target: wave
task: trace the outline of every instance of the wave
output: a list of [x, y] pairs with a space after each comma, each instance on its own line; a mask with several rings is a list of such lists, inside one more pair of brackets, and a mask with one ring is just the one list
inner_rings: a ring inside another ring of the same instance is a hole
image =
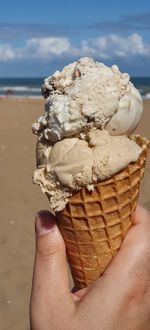
[[[11, 95], [11, 94], [17, 96], [41, 96], [41, 87], [34, 86], [20, 85], [13, 85], [9, 84], [11, 85], [0, 85], [0, 96]], [[150, 86], [146, 86], [145, 88], [140, 86], [137, 86], [138, 89], [143, 99], [150, 99]]]
[[145, 99], [150, 99], [150, 93], [146, 93], [145, 95], [142, 95], [142, 98]]
[[0, 92], [5, 92], [9, 91], [20, 92], [35, 93], [39, 93], [41, 92], [41, 88], [34, 87], [24, 86], [0, 86]]

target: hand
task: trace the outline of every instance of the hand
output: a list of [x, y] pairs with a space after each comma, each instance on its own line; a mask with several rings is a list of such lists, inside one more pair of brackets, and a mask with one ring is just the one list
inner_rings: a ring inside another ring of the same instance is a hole
[[40, 211], [36, 220], [36, 251], [30, 307], [31, 329], [36, 330], [118, 330], [150, 330], [150, 215], [143, 207], [138, 206], [134, 218], [134, 223], [132, 227], [124, 240], [120, 250], [114, 258], [103, 275], [94, 283], [87, 288], [78, 291], [73, 294], [70, 292], [66, 259], [65, 244], [55, 222], [55, 217], [47, 211]]

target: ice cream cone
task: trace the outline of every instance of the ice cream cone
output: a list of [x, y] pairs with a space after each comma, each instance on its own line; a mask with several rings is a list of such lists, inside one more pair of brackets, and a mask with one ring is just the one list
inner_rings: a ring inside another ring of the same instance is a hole
[[58, 224], [64, 238], [66, 244], [68, 260], [76, 288], [80, 289], [87, 286], [99, 277], [103, 273], [113, 257], [118, 251], [125, 236], [132, 224], [133, 216], [138, 200], [140, 186], [142, 178], [143, 177], [149, 144], [148, 140], [139, 136], [134, 136], [133, 138], [142, 148], [142, 152], [137, 162], [131, 163], [123, 170], [119, 173], [115, 175], [110, 179], [95, 184], [94, 191], [89, 192], [86, 188], [83, 188], [79, 191], [73, 194], [66, 206], [62, 211], [57, 213], [57, 218]]

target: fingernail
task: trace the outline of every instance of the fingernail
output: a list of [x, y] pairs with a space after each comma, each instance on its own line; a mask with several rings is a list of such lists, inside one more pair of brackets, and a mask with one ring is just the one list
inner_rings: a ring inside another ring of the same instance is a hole
[[35, 217], [35, 229], [37, 234], [41, 236], [41, 235], [45, 235], [49, 233], [55, 226], [55, 224], [56, 224], [54, 215], [52, 215], [49, 211], [43, 210], [37, 213]]
[[71, 293], [74, 293], [78, 290], [75, 286], [71, 289]]

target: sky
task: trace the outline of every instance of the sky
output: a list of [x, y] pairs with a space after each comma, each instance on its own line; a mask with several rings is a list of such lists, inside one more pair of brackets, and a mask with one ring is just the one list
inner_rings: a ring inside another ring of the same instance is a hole
[[117, 64], [122, 72], [127, 72], [132, 76], [150, 76], [150, 1], [146, 0], [128, 0], [124, 1], [118, 0], [46, 0], [43, 1], [39, 0], [9, 0], [1, 2], [0, 19], [0, 77], [45, 77], [57, 70], [61, 70], [66, 65], [82, 57], [88, 56], [109, 66]]

